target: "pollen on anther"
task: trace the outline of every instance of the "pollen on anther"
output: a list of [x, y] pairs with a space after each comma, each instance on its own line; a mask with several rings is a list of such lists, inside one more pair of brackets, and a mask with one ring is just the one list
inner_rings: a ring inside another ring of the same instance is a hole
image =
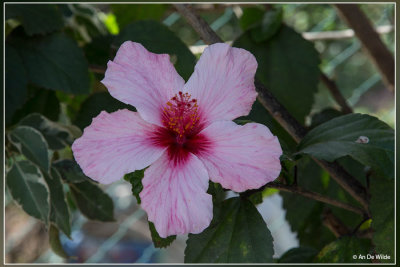
[[163, 121], [165, 126], [177, 134], [177, 138], [183, 142], [185, 136], [189, 134], [197, 123], [199, 119], [198, 112], [197, 99], [191, 99], [191, 95], [188, 93], [184, 93], [180, 91], [179, 93], [171, 98], [171, 100], [166, 103], [166, 107], [164, 109], [164, 117]]

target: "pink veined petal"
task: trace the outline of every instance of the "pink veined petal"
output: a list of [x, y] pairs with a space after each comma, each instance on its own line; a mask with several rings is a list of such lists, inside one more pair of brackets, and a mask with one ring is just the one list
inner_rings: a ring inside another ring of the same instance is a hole
[[104, 111], [94, 118], [91, 125], [85, 128], [82, 136], [73, 143], [72, 149], [75, 159], [87, 176], [101, 183], [107, 184], [119, 180], [123, 175], [146, 167], [158, 159], [162, 154], [166, 148], [153, 144], [151, 137], [158, 127], [143, 120], [138, 113], [124, 109], [109, 114]]
[[220, 184], [224, 187], [237, 192], [241, 192], [250, 189], [255, 189], [277, 178], [281, 170], [281, 166], [279, 158], [282, 153], [282, 150], [277, 137], [273, 135], [267, 127], [263, 125], [255, 123], [249, 123], [242, 126], [238, 125], [231, 121], [219, 121], [212, 124], [206, 128], [201, 132], [211, 143], [208, 149], [202, 151], [197, 155], [203, 163], [208, 171], [211, 180]]
[[208, 175], [204, 166], [198, 158], [192, 154], [188, 155], [187, 159], [183, 162], [177, 165], [172, 161], [170, 161], [166, 152], [161, 157], [146, 170], [142, 181], [143, 185], [143, 189], [140, 195], [143, 209], [147, 212], [149, 221], [153, 222], [160, 236], [165, 237], [171, 235], [191, 233], [200, 233], [210, 224], [212, 217], [212, 196], [206, 193], [208, 186]]
[[254, 56], [249, 52], [243, 49], [237, 48], [233, 48], [226, 44], [220, 43], [208, 46], [201, 56], [195, 68], [194, 72], [186, 84], [183, 90], [190, 93], [192, 97], [198, 100], [199, 112], [204, 124], [207, 125], [218, 120], [231, 120], [241, 116], [247, 115], [250, 111], [253, 103], [256, 99], [257, 94], [255, 90], [254, 79], [257, 67], [257, 62]]
[[127, 104], [134, 105], [144, 120], [162, 126], [162, 113], [167, 101], [171, 99], [176, 92], [182, 89], [184, 85], [184, 81], [179, 75], [171, 62], [168, 54], [155, 54], [148, 51], [141, 44], [129, 41], [125, 41], [120, 47], [114, 60], [108, 62], [105, 77], [101, 82], [106, 86], [113, 97]]

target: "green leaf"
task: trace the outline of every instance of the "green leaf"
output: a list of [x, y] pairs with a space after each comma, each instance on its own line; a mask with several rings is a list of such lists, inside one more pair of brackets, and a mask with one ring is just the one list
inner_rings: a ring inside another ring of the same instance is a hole
[[226, 193], [220, 184], [209, 181], [209, 186], [207, 192], [208, 194], [212, 195], [213, 206], [213, 210], [214, 216], [217, 216], [219, 213], [222, 206], [222, 204], [226, 197]]
[[7, 124], [9, 124], [15, 111], [22, 106], [25, 102], [27, 98], [27, 75], [21, 58], [17, 50], [6, 43], [5, 48], [5, 119]]
[[93, 38], [91, 42], [85, 45], [84, 50], [85, 55], [89, 63], [95, 65], [106, 67], [108, 61], [114, 57], [116, 51], [112, 50], [111, 49], [112, 42], [114, 38], [114, 36], [108, 35], [104, 36], [98, 36], [94, 38]]
[[146, 4], [111, 4], [111, 10], [116, 17], [119, 28], [123, 28], [131, 22], [139, 20], [151, 19], [154, 20], [159, 20], [163, 17], [165, 12], [167, 8], [167, 5], [159, 4], [150, 4], [152, 5]]
[[263, 219], [251, 202], [245, 199], [239, 198], [231, 198], [224, 201], [219, 216], [214, 216], [210, 226], [199, 234], [189, 234], [185, 251], [185, 263], [246, 263], [272, 262], [273, 248], [272, 237]]
[[160, 237], [153, 223], [149, 221], [149, 228], [150, 230], [153, 243], [156, 248], [165, 248], [169, 246], [176, 238], [176, 235], [170, 236], [169, 236], [165, 238]]
[[35, 113], [29, 115], [20, 121], [18, 125], [25, 126], [29, 126], [41, 132], [43, 136], [46, 140], [48, 144], [50, 149], [54, 150], [58, 150], [63, 148], [68, 145], [72, 145], [73, 141], [77, 136], [73, 133], [80, 133], [81, 130], [74, 126], [69, 127], [75, 127], [75, 131], [71, 131], [71, 129], [65, 125], [60, 124], [49, 120], [45, 117], [40, 114]]
[[64, 234], [70, 238], [71, 233], [71, 229], [70, 214], [66, 200], [60, 175], [55, 168], [51, 168], [50, 174], [44, 174], [44, 177], [49, 189], [50, 193], [50, 221], [54, 223], [58, 228], [64, 232]]
[[248, 198], [254, 205], [257, 205], [263, 202], [263, 191], [259, 191], [259, 192], [252, 193]]
[[19, 52], [22, 57], [25, 64], [30, 82], [38, 86], [53, 90], [59, 90], [70, 93], [81, 94], [89, 93], [89, 77], [88, 66], [82, 50], [75, 41], [71, 39], [62, 33], [56, 33], [42, 37], [28, 38], [24, 36], [12, 36], [11, 43]]
[[193, 72], [196, 61], [195, 57], [184, 43], [170, 30], [164, 25], [155, 21], [140, 21], [129, 24], [125, 27], [116, 38], [113, 44], [118, 47], [125, 41], [132, 41], [140, 43], [149, 51], [157, 54], [166, 53], [170, 55], [176, 69], [179, 74], [186, 80], [188, 79]]
[[73, 183], [69, 184], [72, 195], [79, 209], [88, 219], [102, 221], [115, 221], [113, 213], [114, 208], [112, 199], [97, 186], [91, 182], [87, 181], [77, 183]]
[[395, 185], [393, 180], [380, 179], [377, 177], [371, 177], [370, 182], [370, 194], [371, 192], [370, 208], [372, 219], [372, 227], [374, 231], [372, 240], [375, 246], [376, 253], [389, 255], [391, 260], [381, 260], [381, 262], [394, 262], [394, 254], [395, 256], [394, 247], [394, 239], [395, 235], [394, 228], [395, 223], [394, 218], [394, 205], [395, 201], [394, 196]]
[[27, 214], [41, 220], [46, 224], [48, 223], [49, 205], [49, 199], [48, 201], [49, 194], [47, 189], [43, 182], [41, 181], [42, 175], [38, 168], [29, 162], [27, 161], [15, 161], [12, 167], [6, 176], [6, 181], [8, 189], [16, 203], [18, 203]]
[[40, 132], [35, 129], [31, 127], [25, 126], [19, 126], [11, 132], [9, 136], [11, 141], [25, 157], [34, 163], [46, 172], [50, 171], [49, 170], [50, 162], [49, 158], [48, 147], [46, 141]]
[[394, 131], [388, 125], [374, 117], [368, 115], [356, 114], [350, 114], [344, 116], [338, 117], [320, 125], [309, 132], [300, 143], [298, 148], [299, 152], [311, 155], [319, 159], [330, 161], [348, 155], [365, 165], [370, 166], [380, 174], [390, 178], [394, 178]]
[[51, 224], [50, 223], [49, 234], [49, 243], [51, 248], [54, 253], [63, 258], [68, 258], [68, 256], [61, 244], [59, 235], [59, 231], [57, 227], [55, 225]]
[[312, 262], [312, 259], [316, 256], [318, 252], [315, 248], [307, 247], [297, 247], [291, 249], [287, 251], [278, 259], [278, 263], [308, 263]]
[[[359, 258], [360, 255], [366, 256], [370, 252], [371, 246], [371, 241], [368, 239], [361, 239], [354, 237], [345, 236], [329, 244], [322, 249], [316, 257], [315, 261], [319, 263], [359, 263], [372, 262], [368, 259]], [[354, 255], [358, 256], [354, 259]]]
[[132, 189], [131, 189], [133, 194], [136, 198], [137, 199], [137, 203], [140, 204], [141, 202], [140, 196], [139, 195], [143, 188], [142, 181], [141, 183], [143, 176], [144, 178], [144, 173], [145, 169], [141, 170], [138, 170], [134, 172], [126, 174], [124, 177], [125, 180], [131, 183], [132, 187]]
[[125, 104], [119, 101], [114, 98], [107, 92], [98, 92], [100, 93], [95, 93], [91, 95], [83, 102], [74, 122], [79, 128], [83, 129], [91, 124], [93, 118], [97, 116], [101, 111], [113, 112], [125, 108], [134, 111], [136, 110], [133, 107]]
[[61, 13], [55, 5], [43, 4], [6, 4], [5, 9], [6, 19], [12, 18], [16, 18], [20, 20], [25, 30], [28, 35], [41, 34], [49, 33], [55, 31], [60, 30], [64, 25]]
[[282, 21], [283, 13], [282, 9], [274, 9], [265, 13], [262, 20], [261, 25], [252, 29], [251, 32], [251, 36], [255, 42], [259, 43], [265, 41], [269, 39], [277, 33], [280, 28], [282, 24]]
[[60, 160], [53, 163], [52, 166], [56, 168], [61, 176], [62, 179], [69, 183], [79, 183], [84, 181], [88, 181], [90, 179], [86, 176], [85, 176], [80, 167], [74, 160], [66, 159], [62, 159], [64, 160]]
[[344, 115], [343, 113], [335, 109], [331, 108], [327, 108], [318, 113], [314, 114], [311, 119], [311, 123], [310, 128], [314, 128], [319, 125], [323, 123], [327, 122], [332, 119], [340, 116]]
[[278, 32], [271, 38], [263, 42], [257, 43], [252, 39], [251, 30], [247, 31], [234, 42], [232, 46], [243, 48], [251, 52], [257, 58], [258, 66], [256, 76], [273, 94], [299, 122], [304, 123], [305, 116], [309, 114], [314, 100], [314, 93], [317, 93], [320, 73], [318, 66], [320, 62], [319, 56], [312, 43], [302, 38], [302, 36], [287, 26], [283, 25]]
[[32, 95], [21, 108], [17, 110], [12, 118], [12, 124], [17, 123], [23, 118], [32, 113], [39, 113], [43, 115], [49, 119], [57, 122], [60, 112], [60, 104], [55, 92], [48, 90], [35, 87], [31, 85], [28, 85], [28, 91], [30, 91]]
[[253, 27], [257, 24], [261, 22], [263, 18], [265, 10], [262, 7], [258, 6], [253, 6], [251, 7], [247, 7], [243, 8], [243, 13], [239, 20], [239, 24], [241, 28], [245, 31]]
[[[285, 217], [291, 227], [292, 231], [296, 232], [301, 246], [306, 246], [318, 248], [336, 239], [335, 236], [322, 224], [321, 215], [324, 207], [323, 203], [295, 194], [281, 191], [280, 194], [283, 199], [283, 206], [286, 211]], [[297, 183], [299, 187], [316, 192], [321, 194], [325, 194], [325, 188], [321, 178], [323, 173], [321, 168], [313, 161], [308, 157], [302, 157], [297, 163]], [[294, 176], [294, 166], [289, 173]]]

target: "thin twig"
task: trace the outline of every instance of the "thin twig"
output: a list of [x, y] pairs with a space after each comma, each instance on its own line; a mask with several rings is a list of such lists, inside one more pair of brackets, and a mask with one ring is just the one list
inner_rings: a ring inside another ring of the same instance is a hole
[[315, 192], [307, 190], [296, 185], [286, 185], [279, 183], [274, 182], [270, 182], [259, 189], [249, 190], [240, 194], [243, 196], [249, 196], [255, 192], [259, 192], [267, 188], [273, 188], [278, 190], [292, 193], [321, 202], [337, 207], [359, 214], [364, 216], [365, 212], [360, 208], [351, 205], [331, 198], [327, 197]]
[[328, 77], [323, 73], [321, 73], [320, 78], [321, 80], [329, 90], [331, 94], [337, 103], [340, 105], [342, 112], [347, 114], [353, 112], [351, 107], [348, 105], [346, 100], [341, 93], [338, 88], [335, 82]]
[[394, 57], [382, 41], [369, 20], [359, 7], [355, 4], [335, 4], [335, 6], [339, 12], [339, 14], [355, 32], [355, 34], [361, 42], [362, 46], [372, 61], [376, 66], [381, 74], [382, 78], [388, 89], [394, 92], [394, 79], [395, 71], [394, 73], [395, 66]]
[[[255, 80], [256, 91], [258, 92], [258, 100], [280, 124], [293, 137], [296, 142], [300, 142], [306, 133], [306, 129], [286, 110], [263, 84], [257, 80]], [[368, 197], [365, 189], [360, 182], [344, 170], [341, 166], [336, 163], [331, 163], [324, 161], [316, 160], [318, 164], [327, 170], [333, 179], [358, 201], [361, 203], [364, 208], [368, 211]], [[219, 37], [204, 20], [192, 11], [189, 5], [181, 4], [174, 4], [175, 7], [201, 37], [206, 44], [211, 44], [223, 41]]]
[[332, 213], [331, 209], [327, 208], [323, 210], [322, 218], [323, 222], [323, 223], [327, 228], [331, 230], [331, 231], [337, 238], [346, 235], [350, 234], [350, 230], [347, 226], [343, 224], [343, 222]]
[[105, 67], [91, 64], [90, 66], [89, 64], [89, 70], [93, 72], [93, 73], [104, 74], [106, 70], [106, 68]]

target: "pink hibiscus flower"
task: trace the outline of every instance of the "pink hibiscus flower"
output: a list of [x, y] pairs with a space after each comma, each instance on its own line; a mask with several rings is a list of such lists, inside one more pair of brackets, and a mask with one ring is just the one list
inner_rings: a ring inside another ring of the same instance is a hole
[[257, 67], [257, 62], [253, 55], [245, 50], [231, 47], [222, 43], [211, 45], [205, 50], [197, 64], [194, 72], [186, 84], [173, 67], [167, 54], [155, 54], [148, 51], [140, 44], [128, 41], [121, 45], [114, 60], [109, 61], [103, 82], [113, 97], [127, 104], [135, 106], [138, 112], [134, 112], [124, 109], [111, 113], [101, 112], [84, 131], [83, 135], [73, 143], [72, 149], [76, 160], [86, 175], [99, 182], [106, 184], [119, 180], [125, 174], [150, 166], [145, 172], [143, 180], [143, 189], [140, 195], [143, 209], [147, 212], [149, 220], [153, 222], [160, 236], [165, 237], [176, 234], [199, 233], [209, 226], [212, 216], [212, 197], [207, 192], [209, 179], [214, 182], [219, 183], [225, 188], [238, 192], [257, 188], [273, 180], [279, 175], [281, 168], [279, 158], [282, 152], [278, 139], [263, 124], [249, 123], [242, 126], [236, 124], [230, 120], [249, 114], [257, 95], [254, 84], [254, 78]]

